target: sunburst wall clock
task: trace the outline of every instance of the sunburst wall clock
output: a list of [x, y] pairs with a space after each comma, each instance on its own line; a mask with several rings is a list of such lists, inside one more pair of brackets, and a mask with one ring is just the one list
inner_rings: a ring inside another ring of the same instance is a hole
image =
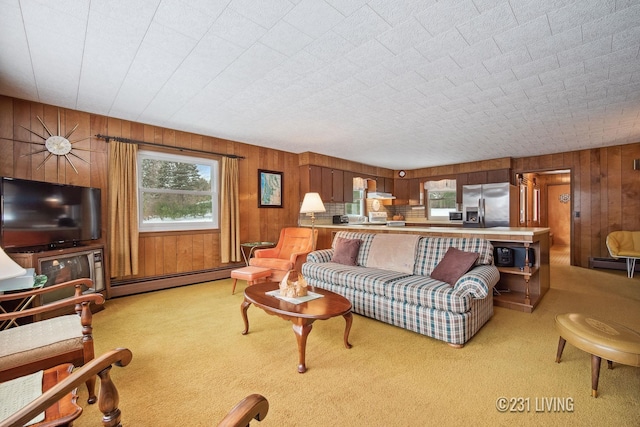
[[57, 132], [53, 133], [39, 116], [35, 116], [45, 129], [47, 135], [43, 136], [21, 125], [21, 127], [37, 137], [42, 139], [44, 142], [27, 142], [43, 148], [20, 156], [23, 157], [47, 152], [45, 159], [37, 166], [36, 170], [38, 170], [51, 158], [57, 160], [56, 166], [57, 168], [56, 172], [58, 173], [60, 163], [64, 158], [78, 175], [78, 171], [72, 161], [70, 155], [89, 164], [89, 162], [76, 154], [72, 151], [90, 151], [92, 150], [73, 147], [75, 143], [88, 139], [88, 137], [73, 141], [68, 140], [78, 127], [78, 123], [68, 132], [63, 136], [61, 132], [60, 112], [58, 109], [57, 124]]

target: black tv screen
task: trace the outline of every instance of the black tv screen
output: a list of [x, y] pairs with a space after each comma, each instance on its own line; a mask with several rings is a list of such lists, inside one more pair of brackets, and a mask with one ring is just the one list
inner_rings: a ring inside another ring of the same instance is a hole
[[1, 211], [2, 222], [0, 230], [3, 248], [48, 246], [53, 247], [101, 238], [101, 222], [100, 189], [85, 187], [3, 177], [1, 183], [2, 206]]

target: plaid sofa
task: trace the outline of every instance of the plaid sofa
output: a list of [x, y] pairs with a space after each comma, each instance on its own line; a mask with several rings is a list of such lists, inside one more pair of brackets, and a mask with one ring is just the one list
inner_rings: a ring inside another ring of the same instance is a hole
[[[349, 299], [353, 306], [353, 312], [444, 341], [454, 346], [462, 346], [493, 316], [493, 288], [499, 279], [499, 272], [493, 264], [493, 247], [488, 240], [476, 238], [434, 237], [420, 237], [416, 245], [413, 274], [404, 273], [365, 266], [372, 242], [377, 234], [351, 231], [339, 231], [335, 236], [331, 249], [319, 250], [310, 253], [302, 267], [302, 273], [308, 284], [335, 292]], [[459, 279], [454, 286], [428, 276], [444, 256], [449, 247], [471, 252], [478, 252], [479, 256], [473, 268]], [[362, 240], [355, 267], [331, 262], [337, 237], [348, 239], [358, 239]]]

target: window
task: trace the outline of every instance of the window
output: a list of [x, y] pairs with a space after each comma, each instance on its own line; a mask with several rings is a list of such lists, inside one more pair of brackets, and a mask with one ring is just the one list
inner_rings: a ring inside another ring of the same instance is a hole
[[353, 180], [353, 203], [345, 203], [345, 214], [355, 216], [364, 216], [364, 206], [365, 202], [364, 197], [364, 192], [365, 188], [363, 179], [356, 176]]
[[427, 218], [433, 220], [449, 220], [449, 212], [453, 212], [457, 210], [456, 197], [456, 179], [444, 179], [437, 181], [427, 181], [425, 184], [425, 189], [427, 193]]
[[138, 156], [138, 185], [139, 227], [140, 231], [163, 231], [192, 230], [218, 228], [218, 162], [214, 160], [146, 151], [139, 151]]

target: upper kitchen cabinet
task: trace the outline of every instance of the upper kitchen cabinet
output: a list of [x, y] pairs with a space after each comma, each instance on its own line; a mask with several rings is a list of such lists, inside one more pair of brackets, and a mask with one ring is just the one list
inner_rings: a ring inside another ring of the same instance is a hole
[[507, 182], [511, 182], [511, 174], [509, 168], [503, 168], [505, 169], [500, 169], [484, 171], [471, 172], [467, 173], [467, 180], [466, 184], [472, 185], [476, 184], [499, 183]]
[[423, 197], [424, 189], [421, 179], [417, 178], [413, 178], [409, 180], [409, 205], [418, 206], [424, 204], [424, 195]]
[[322, 200], [325, 202], [333, 202], [333, 191], [334, 187], [333, 182], [333, 171], [331, 168], [321, 167], [321, 173], [322, 179], [320, 195]]
[[301, 200], [307, 192], [316, 192], [320, 194], [322, 199], [322, 168], [318, 166], [308, 165], [300, 166], [300, 194]]
[[[346, 201], [349, 202], [353, 200], [353, 174], [349, 172], [348, 186], [345, 183], [345, 171], [330, 168], [311, 165], [304, 165], [300, 167], [300, 197], [302, 198], [306, 192], [315, 192], [319, 193], [322, 200], [326, 203], [338, 202], [341, 203]], [[350, 191], [346, 191], [348, 187]]]
[[353, 194], [354, 190], [353, 181], [355, 174], [349, 171], [343, 171], [343, 201], [346, 203], [353, 203]]
[[344, 171], [335, 169], [331, 169], [331, 181], [332, 187], [331, 202], [345, 202], [344, 191]]
[[394, 180], [395, 179], [391, 178], [377, 177], [378, 187], [378, 191], [388, 193], [393, 193], [394, 191]]
[[508, 182], [512, 184], [511, 179], [511, 170], [507, 168], [502, 169], [492, 170], [487, 171], [487, 183], [501, 183]]
[[469, 172], [465, 175], [467, 175], [467, 185], [470, 185], [483, 184], [487, 183], [487, 171], [477, 171], [475, 172]]
[[410, 194], [410, 179], [395, 179], [394, 186], [394, 190], [393, 194], [396, 198], [393, 203], [399, 205], [405, 205], [409, 204]]
[[466, 173], [461, 173], [456, 175], [456, 203], [457, 203], [461, 205], [463, 201], [463, 196], [462, 198], [463, 192], [463, 186], [469, 184], [468, 179], [468, 174]]
[[420, 178], [415, 178], [411, 179], [395, 179], [394, 184], [394, 189], [393, 194], [396, 198], [393, 202], [394, 205], [421, 205], [423, 198], [421, 197], [422, 189], [422, 183]]

